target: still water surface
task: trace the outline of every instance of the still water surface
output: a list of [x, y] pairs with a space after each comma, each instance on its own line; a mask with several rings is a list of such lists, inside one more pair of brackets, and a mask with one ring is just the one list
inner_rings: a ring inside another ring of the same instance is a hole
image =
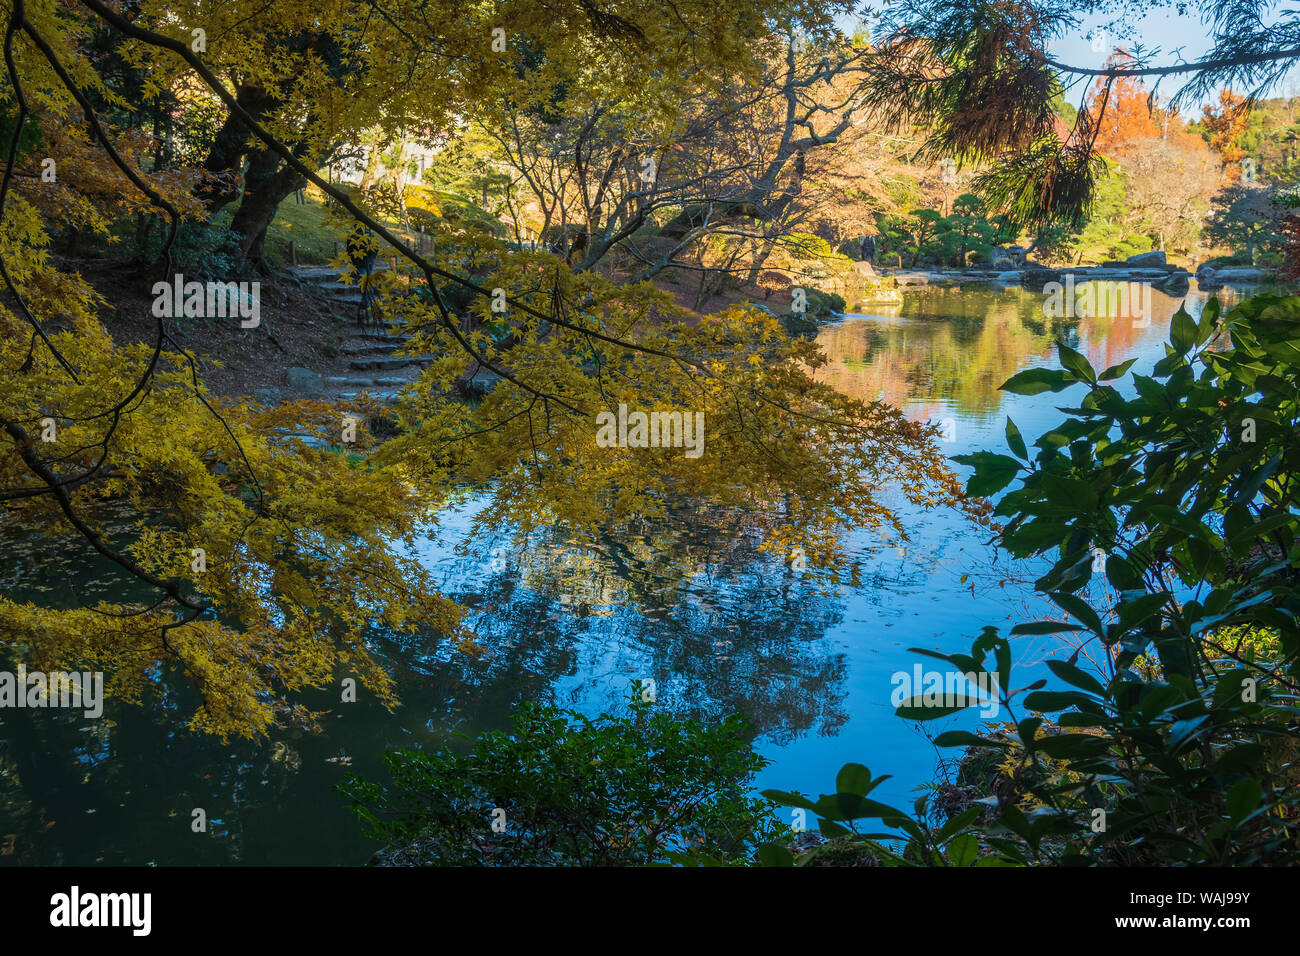
[[[13, 845], [0, 864], [357, 864], [376, 850], [332, 789], [350, 769], [380, 777], [384, 749], [437, 744], [449, 729], [471, 734], [506, 726], [514, 708], [523, 701], [549, 701], [591, 713], [619, 706], [633, 679], [655, 679], [659, 706], [699, 716], [744, 713], [756, 727], [756, 746], [771, 762], [756, 784], [817, 794], [831, 789], [839, 766], [852, 760], [894, 777], [874, 793], [884, 801], [909, 807], [917, 786], [934, 777], [938, 755], [914, 725], [892, 716], [892, 675], [922, 660], [909, 647], [963, 652], [985, 624], [1001, 627], [1053, 615], [1028, 586], [1046, 564], [1009, 561], [991, 546], [987, 534], [953, 514], [904, 510], [908, 542], [857, 533], [849, 549], [865, 568], [862, 587], [818, 595], [786, 567], [754, 550], [761, 527], [750, 519], [690, 509], [669, 527], [621, 536], [597, 553], [582, 552], [559, 534], [512, 553], [505, 540], [459, 549], [479, 505], [473, 499], [441, 517], [441, 534], [420, 552], [449, 594], [475, 610], [471, 623], [487, 653], [478, 659], [430, 642], [387, 649], [403, 704], [393, 715], [368, 700], [340, 706], [323, 694], [304, 699], [309, 706], [330, 709], [319, 735], [279, 732], [264, 744], [223, 745], [184, 729], [193, 702], [177, 691], [142, 708], [108, 704], [103, 721], [50, 711], [0, 710], [0, 848]], [[1073, 391], [1024, 398], [997, 389], [1019, 369], [1054, 364], [1053, 341], [1061, 335], [1099, 370], [1137, 356], [1133, 371], [1146, 374], [1161, 356], [1171, 315], [1182, 301], [1154, 292], [1149, 324], [1122, 317], [1046, 320], [1041, 296], [1017, 288], [998, 292], [948, 289], [909, 293], [903, 305], [876, 316], [847, 316], [819, 335], [831, 361], [822, 374], [850, 395], [899, 403], [913, 419], [951, 420], [948, 454], [1005, 449], [1004, 424], [1010, 415], [1029, 443], [1063, 418], [1054, 406], [1072, 404]], [[1048, 638], [1019, 638], [1015, 644], [1016, 687], [1046, 675], [1043, 659], [1067, 649]], [[0, 586], [14, 587], [16, 568], [0, 549]], [[191, 810], [204, 808], [210, 832], [191, 833]], [[1185, 304], [1196, 315], [1206, 297], [1192, 287]], [[966, 714], [930, 731], [975, 726]], [[93, 591], [93, 574], [72, 568], [82, 586]]]

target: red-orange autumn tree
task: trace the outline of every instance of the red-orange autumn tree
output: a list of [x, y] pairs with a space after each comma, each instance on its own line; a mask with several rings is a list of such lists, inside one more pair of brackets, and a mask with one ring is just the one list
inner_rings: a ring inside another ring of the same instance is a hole
[[1218, 106], [1207, 105], [1203, 107], [1203, 123], [1209, 134], [1209, 146], [1221, 157], [1228, 181], [1237, 181], [1241, 172], [1241, 162], [1245, 156], [1245, 152], [1238, 143], [1245, 130], [1250, 112], [1246, 98], [1228, 89], [1220, 91]]
[[[1122, 77], [1108, 81], [1099, 79], [1088, 99], [1087, 109], [1097, 129], [1094, 150], [1112, 158], [1127, 155], [1142, 141], [1160, 137], [1161, 132], [1152, 116], [1151, 94], [1140, 79]], [[1107, 68], [1121, 68], [1133, 60], [1126, 51], [1116, 50], [1107, 61]]]

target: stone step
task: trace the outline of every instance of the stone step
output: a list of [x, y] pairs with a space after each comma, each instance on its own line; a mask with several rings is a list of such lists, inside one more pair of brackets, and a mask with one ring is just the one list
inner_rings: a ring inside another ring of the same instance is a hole
[[398, 334], [395, 330], [401, 326], [391, 325], [383, 326], [369, 326], [365, 329], [356, 332], [354, 340], [361, 339], [374, 339], [391, 342], [404, 343], [410, 341], [414, 336], [409, 333]]
[[478, 369], [475, 374], [464, 380], [466, 386], [469, 390], [482, 394], [487, 394], [494, 390], [499, 383], [503, 381], [503, 377], [497, 373], [484, 369]]
[[355, 356], [379, 356], [391, 354], [404, 343], [375, 338], [365, 342], [346, 342], [340, 347], [339, 352], [344, 355]]
[[[312, 284], [337, 283], [337, 279], [342, 275], [342, 270], [332, 266], [321, 266], [319, 267], [301, 267], [290, 270], [290, 274], [300, 281]], [[390, 267], [386, 261], [376, 261], [373, 267], [373, 272], [387, 271]]]
[[434, 361], [434, 356], [422, 355], [418, 356], [402, 356], [355, 358], [350, 361], [349, 368], [362, 371], [372, 371], [393, 370], [412, 365], [422, 365]]
[[396, 391], [366, 390], [363, 392], [350, 392], [340, 393], [339, 399], [346, 401], [354, 401], [362, 394], [366, 394], [369, 398], [385, 402], [392, 402], [396, 400]]
[[325, 281], [321, 282], [313, 283], [313, 287], [318, 290], [330, 293], [335, 297], [341, 297], [344, 295], [360, 293], [360, 286], [357, 282], [347, 283], [339, 281]]
[[290, 270], [290, 274], [301, 281], [309, 282], [319, 280], [325, 280], [337, 277], [340, 273], [338, 269], [330, 266], [322, 267], [299, 267]]
[[325, 382], [334, 386], [357, 388], [363, 388], [375, 386], [384, 387], [399, 387], [418, 380], [420, 369], [412, 367], [400, 370], [410, 374], [370, 377], [351, 375], [326, 377]]

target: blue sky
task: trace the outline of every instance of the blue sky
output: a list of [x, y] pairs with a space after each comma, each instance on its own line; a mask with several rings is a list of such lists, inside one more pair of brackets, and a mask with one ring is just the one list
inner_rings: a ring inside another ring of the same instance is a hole
[[[1150, 49], [1159, 48], [1165, 55], [1160, 60], [1172, 60], [1176, 51], [1180, 51], [1184, 60], [1196, 60], [1208, 51], [1210, 44], [1205, 26], [1192, 16], [1179, 16], [1168, 10], [1159, 10], [1148, 15], [1135, 26], [1132, 37]], [[1063, 61], [1073, 65], [1099, 67], [1115, 45], [1127, 45], [1132, 41], [1122, 37], [1105, 37], [1100, 33], [1101, 17], [1084, 22], [1080, 30], [1065, 37], [1054, 46], [1054, 51], [1061, 55]], [[1094, 34], [1101, 51], [1094, 50]]]
[[[1179, 55], [1183, 60], [1192, 61], [1202, 58], [1211, 47], [1207, 29], [1196, 14], [1180, 16], [1170, 9], [1152, 11], [1135, 25], [1129, 37], [1098, 37], [1094, 44], [1094, 31], [1107, 19], [1100, 17], [1084, 21], [1079, 30], [1063, 37], [1052, 46], [1052, 53], [1060, 62], [1083, 67], [1100, 67], [1116, 45], [1130, 46], [1136, 39], [1149, 51], [1159, 50], [1159, 55], [1153, 57], [1153, 62], [1162, 64], [1176, 61]], [[1184, 82], [1174, 75], [1165, 79], [1159, 88], [1162, 97], [1173, 95]], [[1082, 90], [1074, 89], [1068, 97], [1077, 106]], [[1297, 85], [1290, 95], [1300, 95], [1300, 84]], [[1293, 70], [1292, 79], [1300, 77], [1300, 71]], [[1283, 90], [1274, 90], [1270, 95], [1283, 95]], [[1275, 18], [1266, 16], [1266, 22]]]
[[[1135, 41], [1152, 54], [1152, 63], [1165, 64], [1179, 60], [1194, 61], [1208, 54], [1211, 44], [1207, 29], [1195, 15], [1179, 16], [1171, 10], [1158, 10], [1149, 14], [1136, 24], [1128, 37], [1107, 36], [1100, 31], [1104, 18], [1095, 18], [1085, 21], [1079, 30], [1064, 37], [1053, 45], [1053, 51], [1061, 62], [1076, 66], [1100, 67], [1115, 46], [1131, 46]], [[1165, 78], [1160, 88], [1162, 95], [1171, 96], [1185, 82], [1176, 77]]]
[[[1063, 37], [1051, 48], [1058, 61], [1074, 66], [1100, 68], [1115, 46], [1131, 47], [1136, 42], [1152, 55], [1151, 62], [1161, 64], [1173, 62], [1180, 58], [1189, 61], [1200, 59], [1207, 53], [1211, 45], [1206, 29], [1195, 16], [1180, 16], [1169, 10], [1158, 10], [1149, 14], [1135, 25], [1131, 34], [1125, 37], [1106, 35], [1102, 29], [1104, 18], [1094, 18], [1084, 21], [1080, 29]], [[1172, 96], [1184, 82], [1177, 75], [1165, 79], [1160, 86], [1161, 96]], [[1082, 94], [1082, 87], [1075, 87], [1067, 97], [1076, 107]]]

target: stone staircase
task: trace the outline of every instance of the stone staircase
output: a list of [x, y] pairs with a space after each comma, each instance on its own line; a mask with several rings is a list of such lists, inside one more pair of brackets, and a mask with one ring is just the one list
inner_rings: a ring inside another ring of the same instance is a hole
[[[328, 376], [324, 379], [327, 390], [340, 400], [352, 400], [365, 393], [384, 402], [392, 401], [399, 390], [417, 379], [422, 369], [432, 361], [433, 356], [397, 354], [410, 343], [411, 336], [398, 334], [390, 325], [361, 327], [355, 321], [362, 297], [359, 287], [340, 282], [340, 271], [332, 266], [292, 269], [294, 278], [326, 299], [331, 314], [353, 332], [342, 344], [339, 351], [348, 361], [348, 373], [341, 376]], [[387, 271], [388, 263], [377, 262], [374, 268], [375, 273]]]

